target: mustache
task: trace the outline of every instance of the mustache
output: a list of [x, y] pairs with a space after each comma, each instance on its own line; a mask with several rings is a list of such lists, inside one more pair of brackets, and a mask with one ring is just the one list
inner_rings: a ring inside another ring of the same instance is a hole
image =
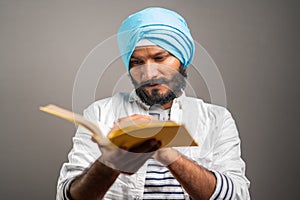
[[167, 84], [171, 81], [165, 78], [158, 78], [156, 79], [152, 79], [144, 81], [140, 82], [142, 83], [138, 83], [135, 81], [134, 80], [134, 84], [136, 88], [145, 87], [158, 84]]

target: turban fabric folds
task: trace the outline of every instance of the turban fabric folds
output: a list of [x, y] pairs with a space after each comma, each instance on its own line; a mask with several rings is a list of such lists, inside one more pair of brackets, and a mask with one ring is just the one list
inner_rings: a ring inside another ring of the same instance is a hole
[[191, 63], [193, 58], [194, 52], [194, 44], [193, 40], [186, 22], [180, 15], [173, 11], [162, 8], [152, 7], [143, 10], [131, 15], [126, 19], [122, 23], [118, 31], [118, 44], [121, 55], [126, 68], [129, 72], [129, 64], [130, 58], [138, 42], [143, 39], [146, 39], [166, 50], [172, 54], [179, 59], [182, 64], [186, 67]]

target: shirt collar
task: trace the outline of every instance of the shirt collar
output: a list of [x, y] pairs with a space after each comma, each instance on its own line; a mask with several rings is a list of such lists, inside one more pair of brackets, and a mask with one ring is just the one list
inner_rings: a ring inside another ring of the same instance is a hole
[[136, 92], [134, 89], [130, 94], [129, 98], [129, 102], [131, 103], [135, 102], [143, 108], [143, 109], [148, 110], [149, 110], [150, 106], [146, 104], [140, 99], [136, 93]]

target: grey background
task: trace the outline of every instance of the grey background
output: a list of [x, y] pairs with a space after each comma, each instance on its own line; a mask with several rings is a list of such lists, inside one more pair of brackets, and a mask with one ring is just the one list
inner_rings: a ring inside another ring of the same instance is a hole
[[[162, 6], [176, 11], [185, 17], [188, 22], [195, 40], [201, 43], [211, 56], [221, 72], [226, 89], [227, 105], [236, 120], [242, 141], [242, 153], [247, 165], [247, 175], [251, 181], [251, 199], [297, 199], [299, 183], [299, 104], [299, 34], [299, 3], [295, 1], [256, 0], [252, 1], [201, 1], [195, 0], [183, 1], [173, 0], [157, 1], [125, 0], [111, 1], [88, 1], [70, 0], [60, 1], [0, 0], [0, 122], [1, 128], [0, 151], [0, 195], [1, 199], [54, 199], [57, 179], [61, 165], [67, 158], [67, 154], [71, 147], [71, 140], [76, 128], [71, 124], [40, 112], [37, 107], [51, 103], [72, 109], [72, 92], [76, 74], [85, 57], [96, 45], [115, 34], [122, 20], [130, 14], [148, 6]], [[116, 61], [101, 80], [95, 93], [97, 99], [111, 95], [113, 86], [125, 70], [121, 63]], [[205, 83], [194, 73], [190, 73], [191, 82], [198, 96], [210, 101]]]

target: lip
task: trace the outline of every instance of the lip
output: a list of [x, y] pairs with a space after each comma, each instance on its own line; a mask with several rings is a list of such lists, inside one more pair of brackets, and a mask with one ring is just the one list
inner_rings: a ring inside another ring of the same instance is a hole
[[158, 88], [162, 85], [160, 84], [152, 84], [145, 86], [148, 88], [155, 89], [153, 88]]

